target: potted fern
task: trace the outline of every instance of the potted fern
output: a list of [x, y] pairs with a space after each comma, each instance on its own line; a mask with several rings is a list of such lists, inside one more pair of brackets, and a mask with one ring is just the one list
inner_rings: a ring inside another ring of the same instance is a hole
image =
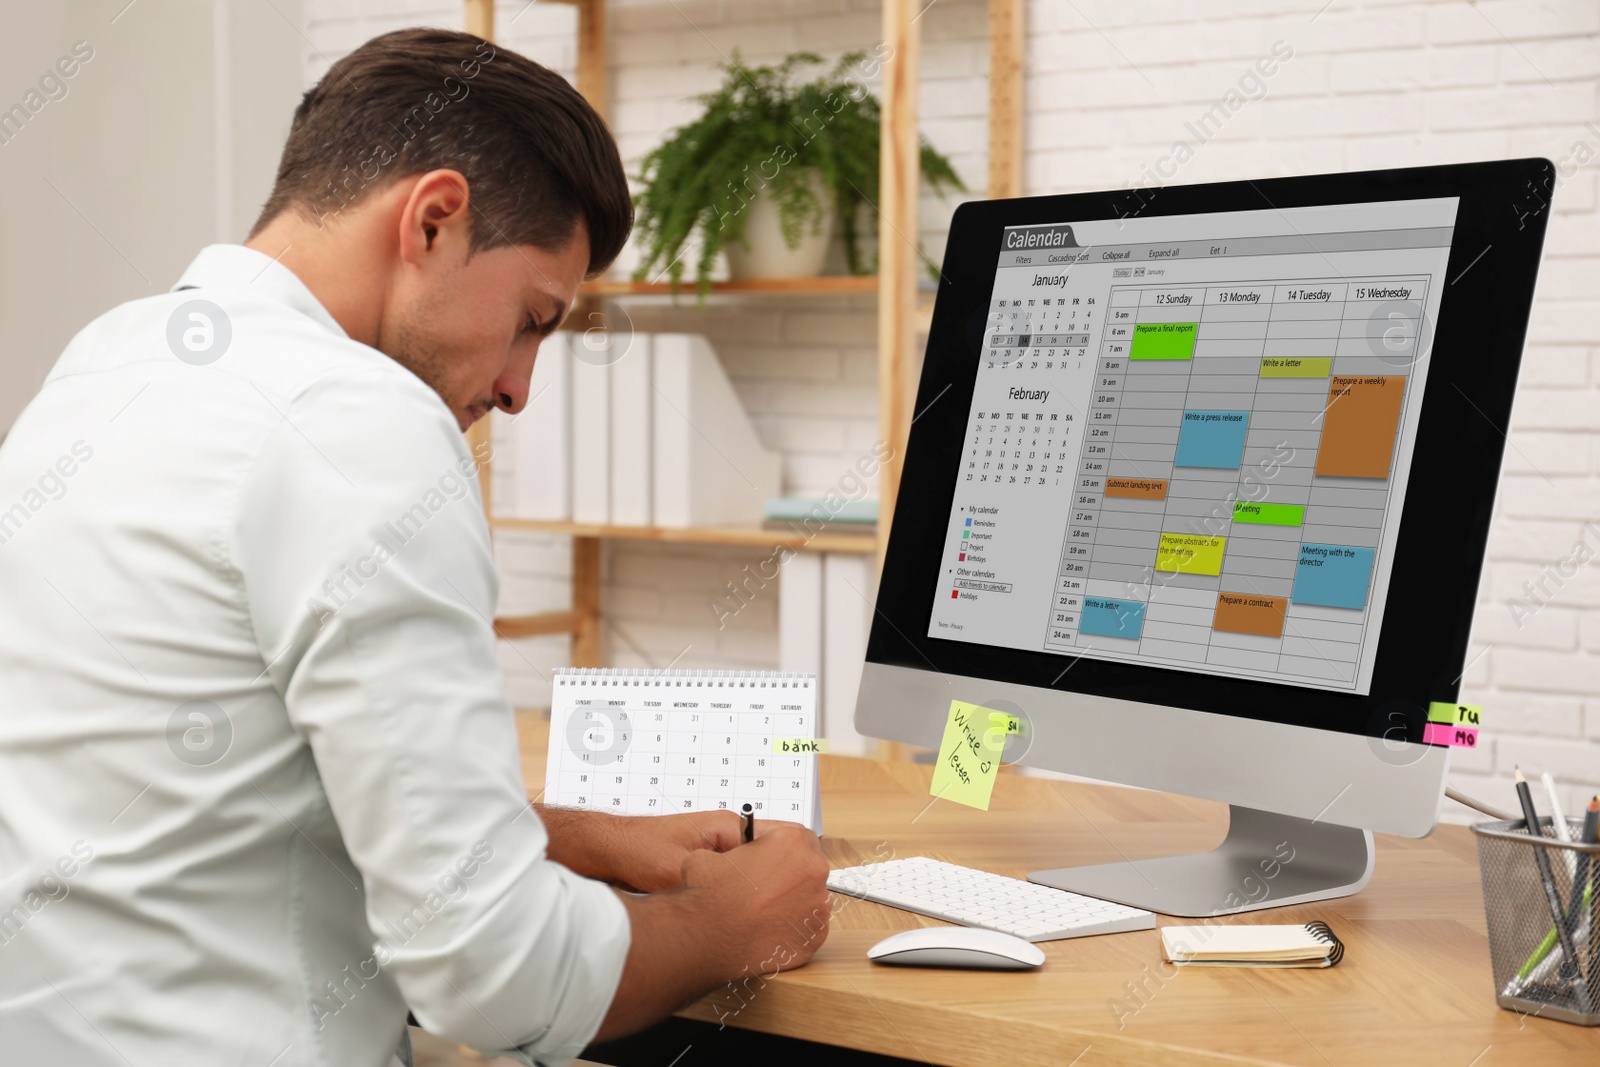
[[[746, 67], [733, 59], [719, 88], [698, 98], [705, 109], [698, 119], [679, 129], [640, 162], [636, 231], [642, 254], [635, 279], [667, 278], [677, 288], [692, 257], [698, 292], [706, 295], [718, 252], [726, 252], [734, 277], [791, 277], [817, 274], [834, 225], [840, 228], [848, 271], [857, 275], [876, 269], [862, 250], [856, 209], [876, 196], [879, 183], [880, 104], [862, 79], [874, 72], [878, 61], [854, 52], [807, 80], [803, 75], [825, 64], [815, 53], [795, 53], [776, 66]], [[924, 139], [919, 153], [923, 177], [934, 191], [966, 189], [949, 162]]]

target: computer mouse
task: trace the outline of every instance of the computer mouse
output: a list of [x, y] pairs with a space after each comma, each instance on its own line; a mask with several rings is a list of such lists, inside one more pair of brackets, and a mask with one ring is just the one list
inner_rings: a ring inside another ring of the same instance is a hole
[[914, 929], [895, 934], [877, 943], [868, 950], [868, 958], [876, 963], [893, 965], [1001, 970], [1022, 970], [1040, 967], [1045, 961], [1045, 954], [1035, 945], [1018, 937], [989, 930], [955, 926]]

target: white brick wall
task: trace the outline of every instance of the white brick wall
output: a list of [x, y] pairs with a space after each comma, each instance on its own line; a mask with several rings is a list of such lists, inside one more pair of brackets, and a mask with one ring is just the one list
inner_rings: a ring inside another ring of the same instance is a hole
[[[1600, 570], [1586, 563], [1519, 627], [1508, 601], [1569, 553], [1600, 508], [1594, 458], [1600, 419], [1594, 364], [1600, 345], [1600, 214], [1595, 208], [1600, 156], [1600, 6], [1575, 0], [1334, 3], [1321, 10], [1303, 0], [1076, 0], [1034, 0], [1029, 11], [1026, 187], [1031, 194], [1144, 184], [1180, 140], [1195, 152], [1167, 181], [1187, 182], [1532, 155], [1563, 161], [1585, 142], [1597, 161], [1562, 169], [1480, 603], [1463, 699], [1486, 707], [1482, 748], [1457, 758], [1453, 778], [1467, 791], [1507, 806], [1512, 763], [1568, 781], [1570, 810], [1600, 785]], [[811, 493], [828, 485], [874, 437], [873, 311], [861, 300], [680, 310], [635, 307], [640, 327], [702, 330], [712, 337], [768, 443], [785, 454], [786, 490]], [[878, 41], [877, 5], [869, 0], [620, 0], [612, 11], [612, 119], [626, 158], [634, 159], [695, 110], [684, 98], [715, 83], [710, 65], [737, 47], [746, 60], [769, 60], [797, 47], [834, 54]], [[769, 664], [775, 659], [775, 611], [760, 603], [719, 634], [704, 603], [750, 559], [721, 551], [616, 545], [608, 557], [608, 652], [617, 662]], [[979, 0], [938, 0], [924, 15], [923, 127], [980, 195], [985, 168], [985, 8]], [[390, 0], [308, 0], [308, 77], [374, 31], [419, 21], [459, 25], [458, 5]], [[503, 41], [571, 75], [571, 9], [517, 1], [498, 8]], [[542, 605], [564, 596], [561, 549], [501, 538], [508, 611]], [[1278, 40], [1294, 50], [1264, 89], [1204, 140], [1190, 130]], [[537, 672], [563, 661], [561, 642], [529, 641], [502, 656], [518, 701], [535, 703], [543, 696]], [[949, 206], [924, 203], [922, 240], [935, 257]]]

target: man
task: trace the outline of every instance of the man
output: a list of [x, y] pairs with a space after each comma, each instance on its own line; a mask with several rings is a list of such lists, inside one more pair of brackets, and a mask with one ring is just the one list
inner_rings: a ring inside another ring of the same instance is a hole
[[205, 248], [171, 293], [127, 303], [91, 324], [70, 344], [0, 451], [0, 1046], [14, 1063], [381, 1067], [407, 1057], [406, 1010], [435, 1034], [542, 1063], [564, 1063], [588, 1043], [647, 1025], [720, 983], [807, 962], [827, 933], [826, 864], [810, 832], [784, 825], [743, 846], [731, 813], [636, 819], [528, 808], [491, 626], [498, 587], [464, 430], [491, 409], [522, 410], [537, 349], [571, 307], [580, 281], [611, 263], [631, 227], [631, 203], [616, 148], [600, 119], [563, 80], [528, 60], [464, 34], [407, 30], [374, 39], [331, 70], [298, 107], [271, 198], [246, 245]]

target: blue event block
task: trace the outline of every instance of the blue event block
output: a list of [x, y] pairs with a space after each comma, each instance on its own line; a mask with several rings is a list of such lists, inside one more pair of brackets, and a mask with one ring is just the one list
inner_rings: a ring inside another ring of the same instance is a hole
[[1374, 550], [1370, 548], [1305, 543], [1301, 545], [1292, 597], [1294, 603], [1360, 610], [1365, 606], [1374, 558]]
[[1079, 625], [1080, 633], [1117, 638], [1138, 639], [1141, 634], [1146, 605], [1141, 601], [1088, 596], [1084, 598]]
[[1205, 411], [1185, 410], [1183, 415], [1177, 447], [1175, 465], [1181, 467], [1236, 469], [1240, 467], [1249, 421], [1249, 413], [1244, 411]]

